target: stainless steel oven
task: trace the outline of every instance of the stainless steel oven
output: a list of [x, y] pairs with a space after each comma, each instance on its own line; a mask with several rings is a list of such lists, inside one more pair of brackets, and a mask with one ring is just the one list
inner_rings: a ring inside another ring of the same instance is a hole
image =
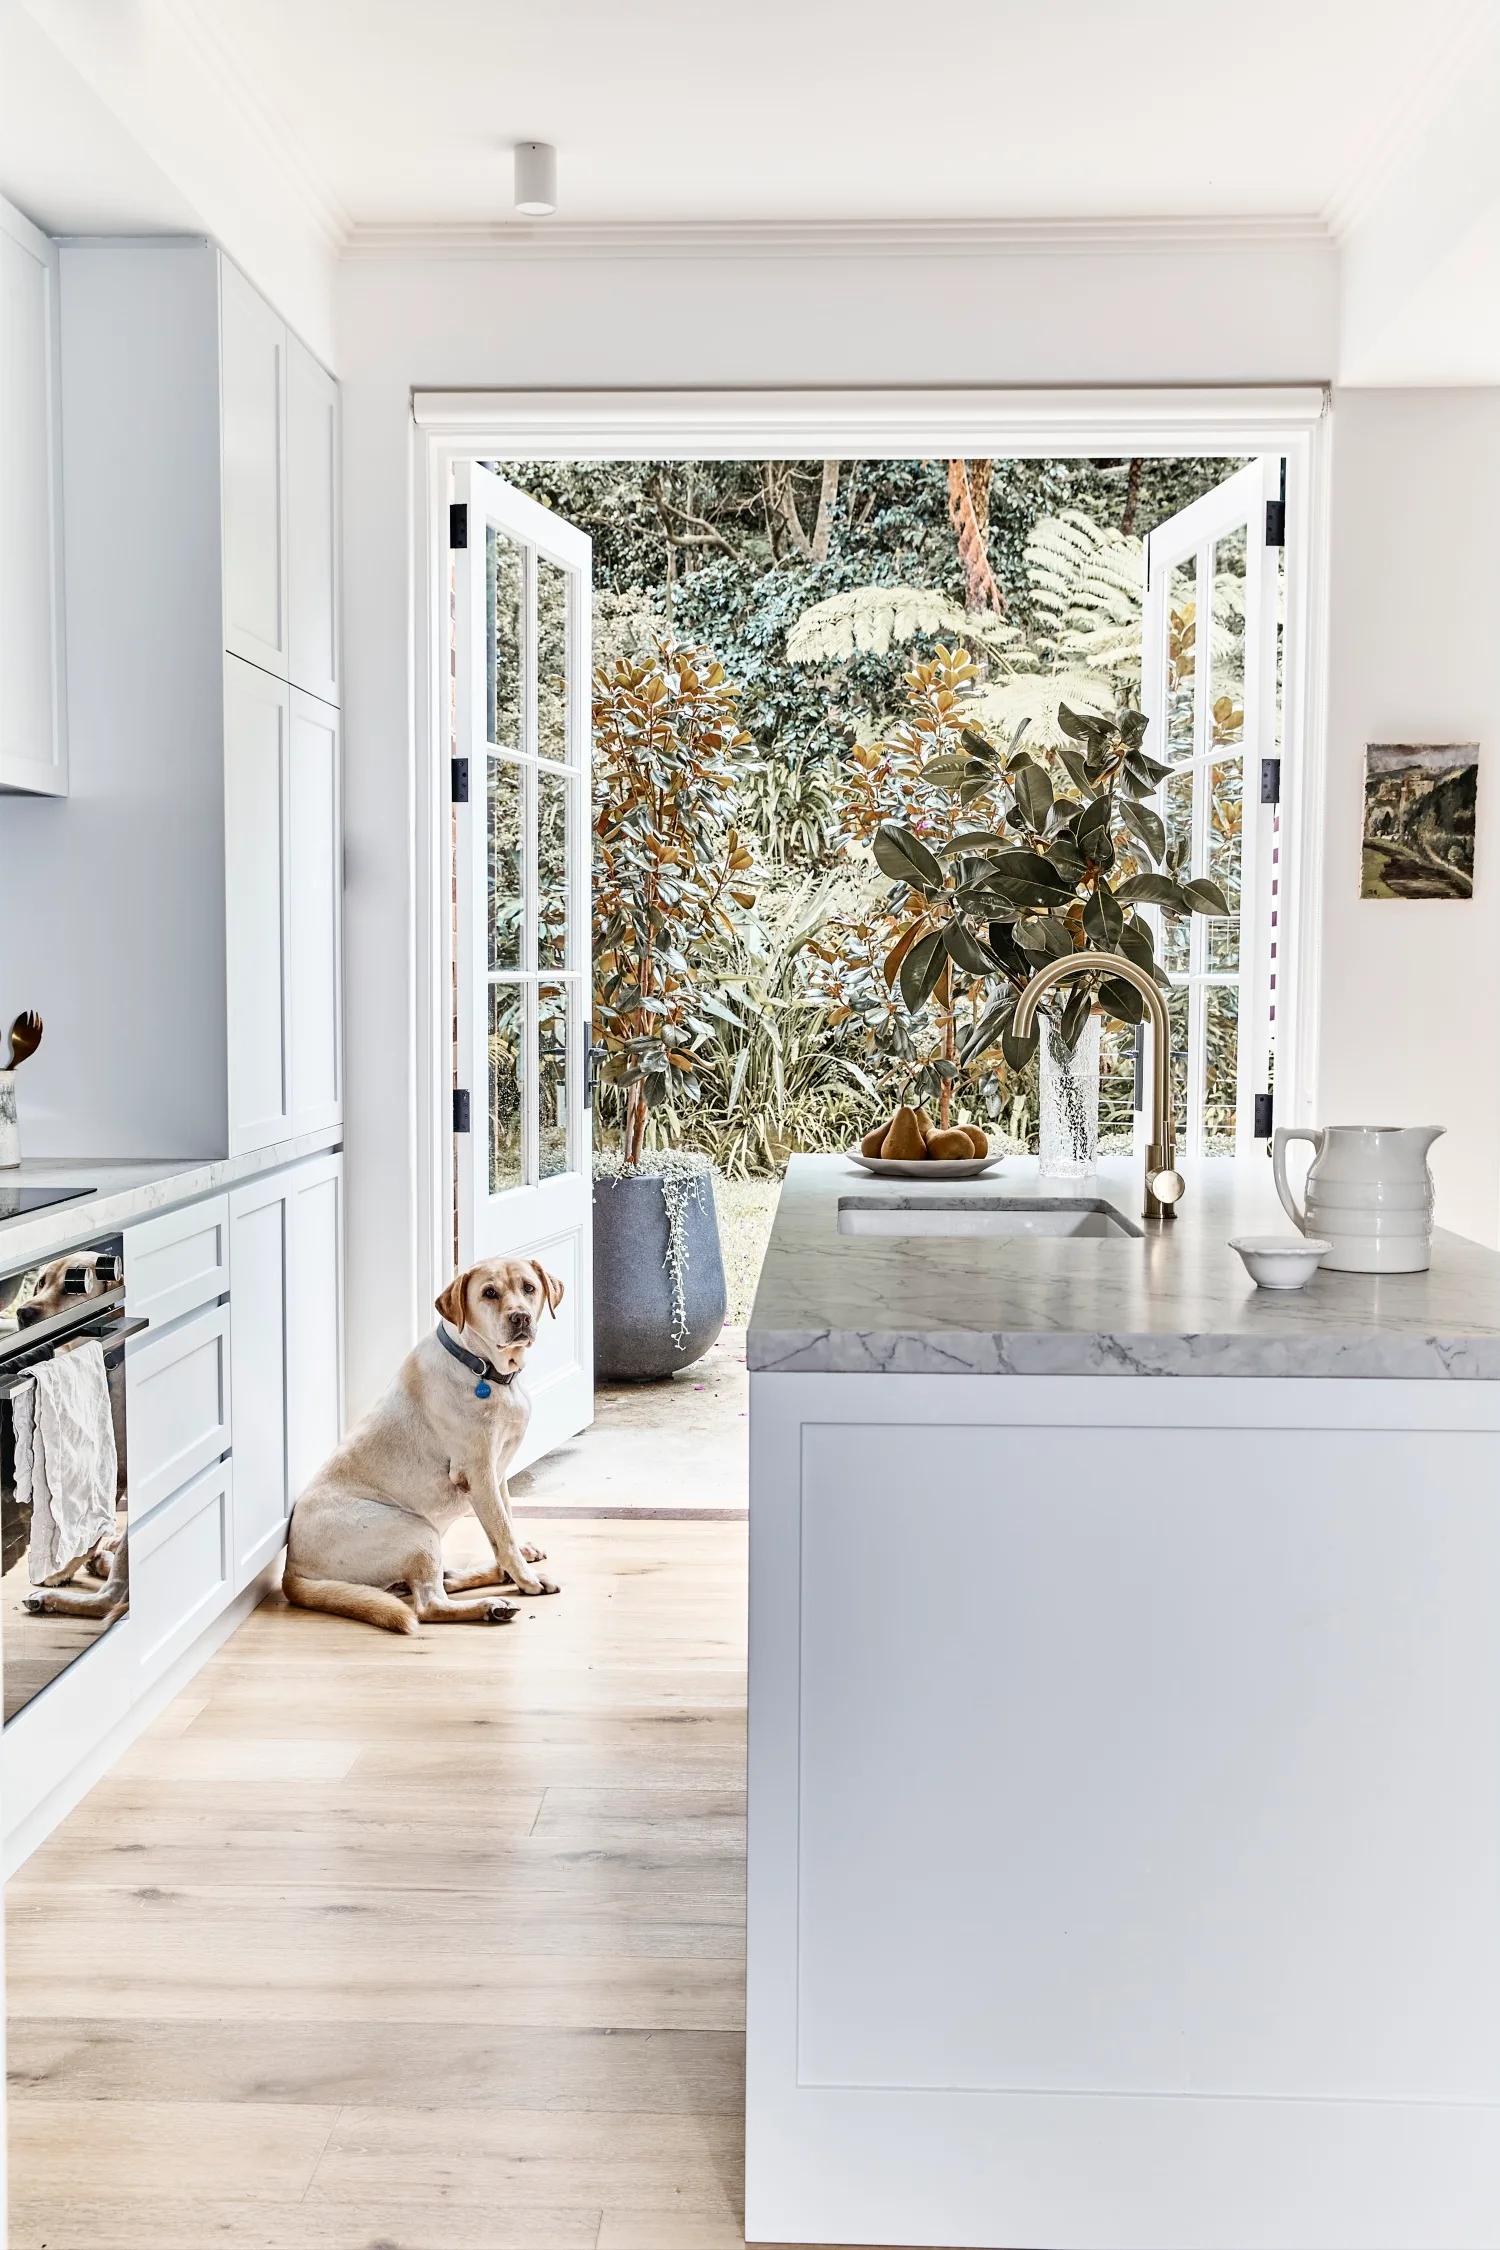
[[[148, 1323], [125, 1314], [123, 1239], [116, 1233], [65, 1254], [0, 1276], [0, 1649], [3, 1653], [4, 1720], [9, 1720], [129, 1612], [129, 1581], [124, 1341]], [[117, 1464], [113, 1530], [44, 1583], [33, 1583], [33, 1509], [17, 1486], [17, 1400], [22, 1391], [35, 1392], [35, 1369], [80, 1338], [96, 1338], [102, 1346]]]

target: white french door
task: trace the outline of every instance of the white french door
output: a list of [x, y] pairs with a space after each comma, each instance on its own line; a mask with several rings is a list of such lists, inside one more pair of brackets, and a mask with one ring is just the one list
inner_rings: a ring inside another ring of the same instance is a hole
[[1281, 504], [1281, 463], [1258, 460], [1154, 530], [1146, 541], [1146, 587], [1143, 623], [1143, 708], [1150, 722], [1146, 749], [1172, 768], [1156, 800], [1171, 843], [1186, 846], [1185, 874], [1218, 882], [1231, 908], [1227, 917], [1155, 914], [1159, 961], [1172, 980], [1173, 1088], [1179, 1150], [1190, 1156], [1245, 1153], [1255, 1146], [1255, 1097], [1270, 1093], [1279, 946], [1276, 797], [1279, 781], [1282, 546], [1266, 510]]
[[536, 1259], [565, 1285], [556, 1319], [544, 1315], [526, 1372], [533, 1413], [518, 1467], [573, 1435], [593, 1418], [591, 1283], [591, 1142], [587, 1084], [589, 966], [590, 540], [475, 462], [455, 471], [454, 500], [465, 512], [455, 556], [456, 740], [456, 1132], [457, 1243], [460, 1266], [505, 1254]]

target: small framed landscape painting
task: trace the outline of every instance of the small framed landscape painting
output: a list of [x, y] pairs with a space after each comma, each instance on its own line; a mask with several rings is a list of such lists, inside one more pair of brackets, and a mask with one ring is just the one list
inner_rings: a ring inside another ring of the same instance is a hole
[[1473, 891], [1478, 745], [1368, 744], [1366, 753], [1361, 896], [1382, 899], [1468, 899]]

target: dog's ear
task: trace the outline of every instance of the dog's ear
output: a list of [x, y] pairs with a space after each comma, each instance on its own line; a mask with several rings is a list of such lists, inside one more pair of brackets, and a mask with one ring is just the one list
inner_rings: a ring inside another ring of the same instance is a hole
[[439, 1315], [461, 1329], [466, 1323], [465, 1291], [471, 1269], [467, 1269], [454, 1277], [435, 1301], [435, 1308]]
[[555, 1319], [557, 1306], [561, 1303], [564, 1293], [564, 1287], [561, 1281], [549, 1273], [537, 1261], [532, 1261], [532, 1268], [543, 1291], [551, 1314]]

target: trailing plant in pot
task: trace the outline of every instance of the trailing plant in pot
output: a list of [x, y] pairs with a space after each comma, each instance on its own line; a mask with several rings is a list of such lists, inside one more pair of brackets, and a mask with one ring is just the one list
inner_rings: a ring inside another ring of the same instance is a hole
[[737, 751], [748, 741], [737, 722], [737, 692], [705, 650], [663, 640], [649, 662], [617, 661], [594, 678], [594, 1035], [605, 1051], [600, 1077], [624, 1107], [621, 1149], [595, 1165], [595, 1372], [606, 1378], [639, 1380], [669, 1374], [703, 1354], [722, 1327], [726, 1299], [707, 1160], [670, 1150], [647, 1157], [647, 1129], [653, 1115], [698, 1102], [703, 1059], [723, 1026], [740, 1020], [712, 979], [713, 961], [753, 905], [754, 852], [733, 819]]

